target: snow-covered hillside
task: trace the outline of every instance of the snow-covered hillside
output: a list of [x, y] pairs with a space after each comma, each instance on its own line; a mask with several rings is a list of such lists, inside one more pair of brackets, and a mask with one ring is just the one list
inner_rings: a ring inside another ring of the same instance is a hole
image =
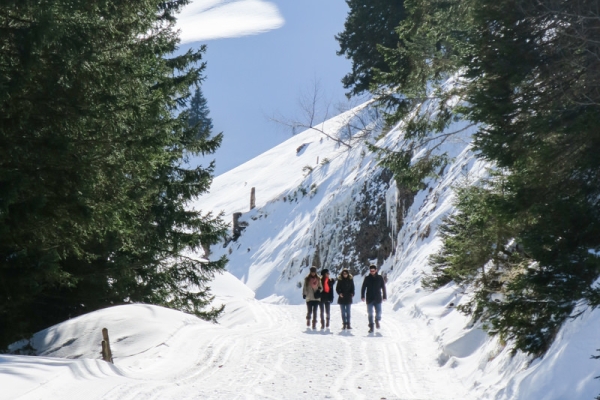
[[[441, 245], [435, 231], [443, 216], [452, 212], [452, 186], [461, 181], [473, 182], [486, 173], [486, 167], [469, 152], [469, 130], [444, 147], [454, 159], [428, 187], [409, 200], [364, 145], [366, 139], [374, 141], [377, 131], [353, 142], [350, 148], [316, 130], [308, 130], [233, 170], [215, 178], [210, 194], [199, 199], [193, 207], [204, 211], [223, 212], [229, 222], [237, 212], [245, 228], [238, 238], [212, 248], [210, 257], [229, 256], [228, 272], [213, 283], [217, 304], [226, 304], [225, 314], [217, 326], [171, 310], [145, 305], [113, 307], [70, 320], [37, 334], [30, 343], [40, 357], [0, 355], [0, 399], [231, 399], [307, 398], [424, 399], [592, 399], [600, 393], [600, 361], [590, 359], [599, 346], [600, 312], [587, 310], [564, 326], [545, 358], [535, 360], [518, 353], [512, 357], [509, 346], [489, 337], [455, 308], [470, 295], [452, 284], [432, 293], [421, 289], [420, 279], [427, 270], [427, 257]], [[332, 328], [314, 331], [305, 327], [305, 309], [299, 285], [313, 262], [336, 273], [344, 265], [356, 272], [355, 282], [358, 287], [369, 262], [375, 262], [387, 278], [389, 300], [385, 304], [382, 330], [367, 335], [365, 306], [357, 298], [352, 309], [354, 330], [342, 332], [338, 308], [332, 307]], [[114, 366], [99, 360], [100, 328], [108, 327], [115, 356]], [[327, 121], [320, 129], [335, 138], [356, 110]], [[403, 134], [400, 125], [380, 139], [379, 145], [394, 146]], [[256, 207], [250, 211], [250, 188], [256, 189]]]
[[[468, 319], [454, 308], [469, 298], [462, 288], [450, 285], [433, 293], [423, 290], [419, 282], [427, 269], [427, 259], [441, 244], [435, 232], [442, 217], [453, 211], [453, 186], [459, 183], [473, 183], [486, 174], [486, 166], [476, 159], [470, 150], [470, 136], [476, 128], [472, 127], [450, 142], [444, 144], [444, 150], [454, 159], [437, 180], [430, 180], [426, 189], [418, 193], [407, 208], [393, 181], [380, 183], [386, 202], [384, 210], [393, 246], [391, 253], [383, 261], [373, 258], [387, 277], [393, 311], [424, 322], [436, 338], [437, 361], [442, 368], [454, 370], [476, 398], [521, 399], [592, 399], [600, 393], [600, 380], [592, 379], [600, 374], [600, 362], [590, 358], [600, 346], [596, 333], [600, 324], [600, 312], [587, 310], [575, 320], [570, 320], [560, 332], [555, 343], [543, 359], [535, 359], [520, 353], [512, 355], [510, 345], [489, 337], [479, 326], [473, 326]], [[375, 156], [366, 150], [363, 143], [357, 142], [349, 150], [315, 130], [308, 130], [244, 165], [215, 179], [212, 194], [200, 200], [201, 208], [224, 211], [228, 215], [234, 212], [243, 212], [242, 220], [249, 224], [237, 241], [213, 250], [218, 255], [226, 253], [230, 260], [229, 270], [254, 290], [259, 299], [277, 299], [280, 303], [302, 304], [301, 292], [298, 285], [312, 263], [320, 241], [327, 243], [329, 254], [344, 253], [344, 236], [338, 234], [347, 226], [356, 203], [363, 201], [361, 189], [382, 175]], [[378, 145], [391, 148], [401, 141], [401, 124], [378, 141]], [[312, 185], [317, 188], [315, 196], [303, 196], [296, 202], [282, 201], [286, 197]], [[327, 132], [331, 136], [347, 121], [347, 116], [328, 121]], [[257, 208], [249, 212], [249, 187], [257, 187]], [[275, 173], [281, 180], [274, 185], [254, 178], [268, 176]], [[309, 175], [303, 174], [302, 167], [311, 164], [316, 168]], [[328, 268], [335, 267], [339, 260], [332, 259], [322, 265]], [[467, 122], [460, 122], [448, 129], [459, 130], [467, 126]], [[325, 167], [316, 165], [316, 160], [332, 159]], [[300, 153], [295, 150], [305, 143], [310, 144]], [[355, 269], [364, 272], [367, 265], [355, 265]], [[400, 226], [397, 213], [404, 214]], [[260, 192], [268, 192], [267, 196], [261, 197]]]

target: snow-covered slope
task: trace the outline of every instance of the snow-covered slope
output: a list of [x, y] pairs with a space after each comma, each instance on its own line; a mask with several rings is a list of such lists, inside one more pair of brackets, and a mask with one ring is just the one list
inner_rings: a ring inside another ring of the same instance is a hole
[[[451, 284], [433, 293], [421, 289], [420, 281], [427, 268], [427, 257], [441, 245], [435, 231], [443, 216], [453, 211], [452, 186], [462, 180], [475, 181], [486, 173], [486, 166], [475, 159], [469, 149], [470, 129], [444, 147], [454, 159], [427, 188], [409, 199], [397, 188], [390, 174], [380, 168], [374, 155], [365, 149], [364, 138], [348, 147], [313, 129], [296, 135], [270, 151], [215, 179], [210, 194], [199, 199], [193, 207], [205, 211], [224, 212], [227, 220], [239, 212], [246, 227], [237, 239], [212, 248], [212, 258], [227, 254], [229, 272], [217, 278], [213, 285], [217, 304], [226, 304], [226, 312], [217, 326], [171, 310], [145, 305], [116, 307], [85, 315], [38, 333], [31, 342], [40, 357], [0, 356], [0, 399], [181, 399], [204, 398], [228, 399], [307, 398], [468, 399], [591, 399], [600, 393], [600, 361], [590, 359], [599, 346], [600, 312], [587, 310], [578, 318], [567, 323], [544, 358], [534, 360], [520, 353], [513, 356], [508, 345], [491, 338], [455, 309], [470, 296]], [[339, 311], [333, 306], [331, 329], [313, 331], [305, 327], [305, 312], [299, 284], [314, 262], [337, 273], [342, 265], [356, 271], [355, 282], [359, 287], [368, 262], [377, 263], [388, 281], [388, 300], [384, 305], [383, 328], [373, 336], [366, 333], [366, 311], [363, 303], [352, 306], [353, 331], [340, 331]], [[100, 328], [108, 327], [116, 364], [112, 365], [99, 361]], [[355, 110], [327, 121], [321, 129], [335, 138]], [[400, 125], [379, 139], [379, 145], [394, 146], [403, 135]], [[249, 210], [251, 187], [256, 188], [256, 208]], [[375, 131], [367, 139], [375, 141]]]
[[[227, 269], [256, 292], [259, 299], [275, 295], [283, 296], [285, 301], [297, 304], [303, 302], [298, 296], [298, 277], [312, 265], [318, 248], [322, 265], [331, 267], [333, 260], [337, 264], [349, 262], [357, 256], [349, 246], [348, 237], [361, 230], [358, 206], [369, 193], [374, 175], [382, 173], [373, 156], [367, 152], [364, 141], [354, 143], [351, 148], [321, 133], [325, 130], [331, 136], [338, 135], [348, 121], [359, 112], [364, 105], [328, 121], [316, 130], [304, 131], [271, 150], [233, 170], [215, 178], [210, 193], [197, 201], [195, 207], [204, 211], [224, 212], [226, 220], [230, 220], [233, 213], [242, 212], [241, 222], [248, 225], [239, 239], [228, 243], [223, 247], [215, 246], [211, 249], [213, 258], [226, 253], [231, 260]], [[385, 195], [391, 175], [383, 182], [376, 182], [378, 193]], [[257, 208], [250, 210], [250, 188], [255, 188]], [[385, 220], [385, 205], [380, 205], [381, 216]]]
[[[392, 179], [379, 190], [385, 192], [385, 210], [393, 246], [392, 252], [381, 262], [381, 271], [387, 275], [392, 309], [426, 323], [436, 337], [437, 361], [442, 368], [454, 370], [477, 398], [520, 399], [592, 399], [600, 393], [600, 381], [592, 378], [600, 375], [600, 362], [590, 358], [600, 345], [596, 339], [600, 312], [588, 310], [575, 320], [567, 322], [546, 356], [535, 360], [521, 353], [512, 355], [510, 345], [489, 337], [479, 326], [474, 325], [454, 308], [470, 297], [463, 289], [450, 285], [433, 293], [423, 290], [419, 282], [427, 269], [427, 259], [441, 244], [435, 232], [442, 217], [453, 211], [453, 186], [461, 182], [475, 182], [486, 174], [487, 166], [478, 161], [470, 151], [469, 139], [474, 127], [467, 130], [443, 147], [454, 159], [437, 180], [430, 180], [427, 188], [416, 195], [410, 207], [402, 204]], [[272, 150], [268, 162], [258, 161], [262, 156], [239, 168], [245, 174], [242, 179], [235, 170], [216, 178], [213, 193], [202, 200], [211, 210], [219, 209], [230, 215], [234, 211], [244, 212], [243, 218], [249, 225], [237, 241], [213, 250], [218, 255], [226, 253], [230, 259], [229, 270], [256, 291], [258, 299], [276, 295], [281, 303], [302, 304], [299, 283], [312, 263], [320, 241], [326, 242], [330, 253], [344, 253], [344, 239], [337, 236], [360, 199], [361, 188], [382, 174], [375, 158], [361, 143], [355, 143], [352, 149], [341, 147], [317, 131], [305, 131]], [[252, 183], [258, 193], [273, 190], [273, 195], [260, 199], [256, 209], [248, 211], [249, 188], [240, 204], [230, 188], [240, 187], [250, 176], [266, 176], [284, 171], [288, 178], [278, 183], [275, 191], [268, 182]], [[302, 187], [317, 186], [317, 195], [301, 197], [297, 202], [283, 202], [282, 198]], [[379, 145], [393, 147], [402, 136], [400, 125], [380, 139]], [[325, 167], [318, 167], [309, 175], [301, 174], [302, 166], [314, 163], [317, 157], [334, 159]], [[303, 143], [319, 144], [307, 147], [304, 153], [295, 154], [296, 148]], [[333, 120], [327, 134], [335, 135], [335, 128], [343, 124]], [[462, 122], [448, 128], [456, 131], [468, 123]], [[338, 260], [332, 259], [322, 265], [330, 269]], [[404, 213], [402, 224], [396, 227], [398, 220], [396, 213]], [[364, 271], [364, 265], [356, 265], [357, 270]]]
[[198, 199], [195, 206], [206, 211], [225, 211], [225, 219], [229, 219], [234, 212], [248, 212], [250, 203], [250, 189], [255, 186], [257, 190], [256, 201], [256, 206], [260, 208], [279, 198], [284, 194], [297, 187], [304, 181], [304, 167], [319, 168], [320, 163], [327, 159], [335, 159], [344, 153], [345, 147], [338, 142], [323, 135], [320, 131], [335, 132], [342, 128], [357, 111], [351, 110], [319, 125], [318, 130], [309, 129], [292, 137], [279, 145], [255, 158], [215, 178], [210, 189], [210, 193]]

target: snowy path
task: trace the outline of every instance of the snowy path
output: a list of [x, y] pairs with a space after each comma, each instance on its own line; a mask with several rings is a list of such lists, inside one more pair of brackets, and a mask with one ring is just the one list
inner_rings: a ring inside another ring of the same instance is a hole
[[106, 363], [87, 360], [61, 360], [65, 363], [87, 365], [75, 380], [70, 374], [57, 374], [19, 399], [69, 399], [73, 398], [126, 400], [131, 399], [280, 399], [284, 398], [381, 399], [469, 399], [468, 392], [453, 393], [449, 391], [460, 387], [450, 370], [440, 368], [435, 361], [438, 350], [423, 320], [414, 319], [400, 311], [395, 312], [385, 303], [381, 330], [369, 335], [366, 326], [366, 312], [364, 304], [353, 304], [353, 329], [342, 333], [338, 306], [332, 306], [331, 330], [307, 330], [305, 326], [305, 307], [270, 304], [252, 300], [232, 311], [221, 325], [185, 324], [163, 343], [136, 356], [115, 360], [115, 368], [109, 368]]

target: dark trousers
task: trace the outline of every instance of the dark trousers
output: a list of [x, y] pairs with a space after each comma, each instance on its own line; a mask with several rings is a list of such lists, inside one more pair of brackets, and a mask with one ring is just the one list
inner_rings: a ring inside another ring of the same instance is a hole
[[320, 314], [321, 322], [325, 322], [324, 315], [325, 313], [326, 315], [326, 320], [329, 321], [330, 319], [330, 306], [331, 302], [327, 301], [321, 301], [320, 303], [319, 301]]
[[308, 301], [307, 303], [306, 301], [307, 309], [307, 314], [306, 319], [309, 320], [311, 319], [311, 315], [312, 315], [312, 319], [315, 323], [317, 319], [317, 312], [320, 302], [321, 301]]

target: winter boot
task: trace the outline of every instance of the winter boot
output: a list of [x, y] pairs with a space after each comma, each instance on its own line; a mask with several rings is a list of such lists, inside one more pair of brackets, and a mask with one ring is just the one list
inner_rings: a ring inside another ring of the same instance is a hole
[[368, 333], [373, 333], [374, 331], [373, 324], [369, 324], [369, 329]]
[[312, 323], [312, 329], [314, 330], [316, 329], [316, 325], [317, 321], [315, 320], [313, 320]]
[[346, 325], [346, 329], [348, 329], [348, 330], [352, 329], [351, 325], [349, 324], [351, 323], [347, 323]]
[[378, 321], [375, 322], [375, 327], [378, 329], [380, 329], [380, 322]]
[[321, 330], [323, 330], [325, 326], [325, 324], [323, 320], [321, 320]]
[[347, 324], [344, 323], [342, 328], [343, 330], [347, 329]]
[[330, 322], [330, 321], [328, 318], [326, 321], [326, 328], [329, 328]]

